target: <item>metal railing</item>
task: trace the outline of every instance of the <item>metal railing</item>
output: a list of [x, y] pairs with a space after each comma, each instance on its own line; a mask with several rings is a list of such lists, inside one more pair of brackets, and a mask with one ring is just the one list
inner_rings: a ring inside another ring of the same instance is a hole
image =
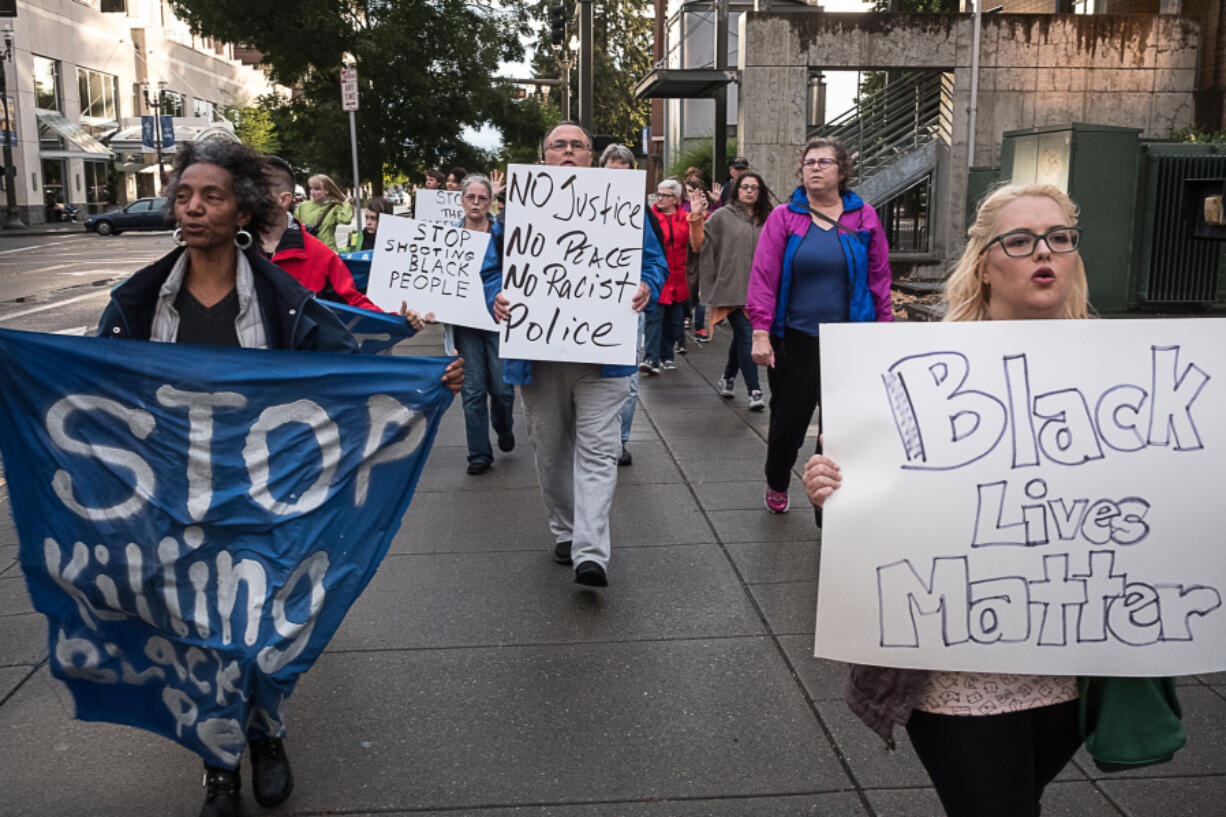
[[945, 75], [939, 72], [904, 74], [877, 92], [860, 98], [857, 106], [837, 116], [826, 124], [810, 129], [809, 138], [832, 136], [838, 138], [856, 158], [855, 172], [851, 181], [853, 185], [894, 161], [897, 157], [911, 152], [937, 139], [942, 128], [942, 104], [949, 90]]

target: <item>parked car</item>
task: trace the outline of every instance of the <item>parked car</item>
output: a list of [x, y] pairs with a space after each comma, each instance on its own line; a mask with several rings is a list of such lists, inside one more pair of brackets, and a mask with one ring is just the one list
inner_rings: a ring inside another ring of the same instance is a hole
[[117, 234], [127, 230], [167, 230], [174, 229], [175, 223], [172, 216], [164, 212], [165, 198], [143, 198], [129, 204], [122, 209], [94, 215], [86, 219], [84, 226], [86, 231], [95, 232], [101, 236]]

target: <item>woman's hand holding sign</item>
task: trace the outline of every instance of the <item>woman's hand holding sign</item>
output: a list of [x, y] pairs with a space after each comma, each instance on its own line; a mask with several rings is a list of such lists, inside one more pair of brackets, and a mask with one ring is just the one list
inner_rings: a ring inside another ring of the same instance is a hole
[[831, 494], [840, 487], [842, 479], [841, 470], [837, 463], [824, 455], [818, 454], [811, 456], [805, 466], [802, 479], [810, 502], [817, 507], [822, 507]]

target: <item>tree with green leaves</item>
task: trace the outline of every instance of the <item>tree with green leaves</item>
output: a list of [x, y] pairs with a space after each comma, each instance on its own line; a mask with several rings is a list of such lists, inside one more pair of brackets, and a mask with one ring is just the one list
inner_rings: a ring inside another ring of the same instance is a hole
[[[652, 5], [646, 0], [603, 0], [593, 6], [594, 61], [593, 66], [593, 128], [596, 133], [608, 135], [637, 152], [642, 128], [648, 124], [650, 116], [650, 101], [634, 99], [634, 84], [650, 71], [652, 50]], [[527, 7], [531, 16], [540, 23], [532, 64], [538, 76], [558, 77], [560, 73], [557, 60], [559, 53], [550, 47], [547, 20], [547, 7], [563, 0], [539, 0]], [[578, 85], [577, 54], [568, 51], [572, 66], [570, 80], [573, 119], [578, 119], [577, 92]], [[568, 32], [577, 37], [575, 1], [567, 0], [563, 4], [567, 9]], [[561, 116], [564, 106], [558, 87], [551, 92], [551, 100]]]
[[267, 107], [245, 107], [233, 111], [233, 119], [235, 126], [235, 133], [240, 141], [261, 152], [268, 154], [275, 154], [280, 150], [281, 146], [273, 118]]
[[339, 71], [346, 62], [358, 68], [360, 108], [356, 115], [360, 168], [377, 193], [382, 191], [384, 172], [408, 173], [417, 179], [428, 166], [484, 166], [491, 158], [463, 140], [462, 131], [489, 123], [518, 138], [542, 128], [539, 106], [516, 104], [512, 85], [494, 79], [500, 62], [521, 59], [527, 20], [518, 6], [459, 0], [297, 0], [290, 7], [247, 0], [168, 0], [177, 15], [199, 33], [259, 49], [275, 81], [302, 89], [289, 105], [266, 106], [282, 144], [283, 155], [295, 165], [348, 181], [351, 166], [348, 115], [341, 110]]

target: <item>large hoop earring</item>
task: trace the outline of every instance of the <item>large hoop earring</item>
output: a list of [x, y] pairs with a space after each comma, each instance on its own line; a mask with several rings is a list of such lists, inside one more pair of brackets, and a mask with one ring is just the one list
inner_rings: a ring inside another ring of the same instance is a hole
[[182, 228], [176, 227], [172, 234], [172, 241], [179, 246], [186, 246], [186, 241], [182, 237]]
[[234, 242], [235, 246], [241, 250], [245, 250], [251, 247], [253, 242], [253, 238], [252, 234], [244, 229], [240, 228], [235, 235]]

